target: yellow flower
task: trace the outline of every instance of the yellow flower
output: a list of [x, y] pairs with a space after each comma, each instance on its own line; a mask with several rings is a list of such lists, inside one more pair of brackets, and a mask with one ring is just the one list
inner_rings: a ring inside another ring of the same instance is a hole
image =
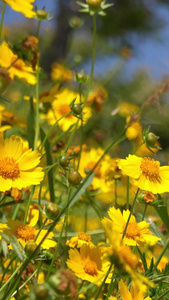
[[124, 174], [130, 176], [132, 179], [132, 183], [137, 186], [141, 189], [144, 190], [149, 191], [155, 194], [160, 193], [169, 192], [169, 166], [164, 166], [160, 167], [160, 162], [148, 157], [143, 158], [135, 156], [136, 155], [130, 155], [125, 159], [120, 159], [118, 165], [120, 169], [121, 169]]
[[[153, 245], [158, 241], [162, 239], [152, 235], [149, 229], [150, 224], [145, 221], [144, 221], [137, 223], [134, 215], [131, 215], [131, 216], [124, 238], [124, 244], [131, 245], [131, 246], [142, 245], [148, 244]], [[123, 210], [123, 215], [119, 209], [116, 210], [114, 207], [111, 207], [108, 212], [109, 215], [111, 219], [112, 220], [105, 218], [101, 221], [105, 229], [107, 225], [108, 226], [112, 226], [112, 230], [113, 230], [119, 233], [122, 238], [130, 212], [129, 210]]]
[[139, 107], [131, 103], [127, 102], [122, 102], [118, 105], [119, 113], [122, 116], [131, 116], [133, 114], [137, 113], [139, 109]]
[[117, 232], [113, 230], [112, 232], [112, 227], [110, 223], [104, 227], [104, 228], [109, 241], [111, 246], [111, 250], [108, 246], [108, 257], [109, 255], [111, 260], [112, 260], [119, 271], [120, 272], [126, 270], [131, 277], [137, 286], [144, 291], [146, 291], [147, 287], [147, 286], [154, 287], [154, 284], [148, 280], [145, 276], [138, 272], [138, 270], [140, 267], [140, 263], [139, 259], [131, 250], [129, 246], [125, 245], [123, 240], [118, 232]]
[[25, 16], [29, 18], [33, 18], [35, 16], [35, 12], [33, 10], [33, 5], [30, 3], [32, 3], [36, 0], [2, 0], [6, 3], [14, 10], [21, 13]]
[[[21, 221], [17, 220], [8, 219], [7, 224], [10, 229], [4, 230], [4, 233], [10, 236], [13, 234], [14, 235], [15, 235], [18, 241], [18, 243], [19, 241], [24, 248], [26, 244], [26, 243], [31, 241], [35, 241], [36, 236], [38, 235], [38, 239], [37, 237], [36, 241], [37, 245], [38, 245], [46, 234], [47, 232], [47, 230], [41, 230], [39, 236], [38, 234], [40, 230], [35, 228], [36, 224], [35, 218], [34, 220], [33, 218], [29, 224], [23, 224]], [[56, 242], [53, 240], [54, 234], [53, 232], [50, 232], [45, 240], [42, 244], [41, 247], [45, 249], [48, 249], [56, 246]]]
[[9, 68], [8, 71], [10, 77], [12, 80], [15, 76], [27, 82], [28, 83], [33, 85], [36, 84], [36, 76], [33, 74], [34, 72], [32, 68], [24, 63], [24, 61], [18, 58], [17, 55], [14, 54], [10, 48], [9, 48], [7, 43], [3, 42], [0, 46], [0, 66], [4, 68]]
[[20, 189], [25, 188], [32, 185], [37, 185], [43, 180], [44, 174], [41, 167], [37, 167], [40, 161], [40, 156], [37, 150], [33, 152], [31, 148], [23, 153], [23, 144], [20, 138], [15, 136], [11, 136], [10, 138], [4, 139], [0, 135], [0, 191], [4, 192], [12, 188], [16, 188]]
[[127, 284], [121, 280], [120, 279], [119, 285], [120, 295], [123, 300], [151, 300], [151, 298], [149, 297], [144, 298], [145, 294], [145, 291], [140, 288], [135, 282], [132, 282], [131, 289], [131, 291], [129, 291]]
[[74, 272], [75, 272], [75, 275], [83, 280], [85, 280], [96, 284], [100, 284], [106, 274], [106, 270], [107, 271], [110, 264], [107, 262], [103, 262], [102, 259], [102, 255], [101, 250], [97, 247], [90, 248], [90, 246], [85, 244], [80, 248], [80, 252], [76, 249], [70, 249], [69, 252], [69, 259], [67, 260], [67, 264], [70, 269]]
[[81, 246], [84, 244], [86, 244], [92, 247], [93, 246], [95, 245], [91, 242], [91, 237], [88, 233], [82, 232], [78, 234], [78, 236], [73, 237], [69, 240], [66, 243], [66, 245], [72, 248], [78, 247], [77, 248], [83, 247]]
[[52, 64], [51, 77], [52, 80], [57, 81], [64, 81], [69, 82], [73, 80], [73, 72], [67, 68], [63, 65], [55, 62], [55, 63]]
[[[62, 89], [60, 92], [55, 95], [55, 99], [52, 104], [52, 108], [48, 113], [46, 117], [48, 122], [52, 125], [59, 119], [64, 115], [70, 112], [67, 116], [60, 120], [58, 125], [60, 126], [63, 131], [67, 131], [70, 127], [72, 125], [76, 123], [77, 122], [77, 118], [71, 113], [71, 109], [69, 105], [70, 105], [73, 100], [76, 99], [75, 104], [79, 103], [80, 101], [79, 94], [67, 89]], [[83, 114], [83, 118], [84, 124], [91, 116], [91, 110], [89, 107], [85, 107], [83, 111], [84, 115]], [[79, 121], [78, 127], [80, 126], [80, 122]]]
[[132, 140], [136, 139], [141, 134], [142, 137], [142, 127], [140, 123], [139, 122], [135, 122], [133, 123], [128, 127], [126, 131], [126, 135], [127, 139]]
[[[120, 170], [116, 171], [117, 166], [114, 161], [109, 155], [105, 155], [101, 162], [98, 165], [94, 171], [95, 175], [92, 182], [92, 188], [94, 189], [98, 189], [104, 192], [108, 192], [108, 191], [112, 190], [112, 183], [115, 179], [120, 177]], [[91, 151], [82, 151], [81, 156], [80, 164], [79, 167], [79, 171], [82, 177], [84, 177], [89, 173], [87, 172], [91, 171], [101, 156], [103, 155], [104, 151], [102, 148], [93, 148], [89, 150]]]

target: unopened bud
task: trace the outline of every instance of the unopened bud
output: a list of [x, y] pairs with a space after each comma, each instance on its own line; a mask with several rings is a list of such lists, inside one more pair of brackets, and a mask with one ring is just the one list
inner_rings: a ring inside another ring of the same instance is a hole
[[27, 242], [25, 246], [25, 252], [27, 256], [28, 256], [32, 253], [34, 252], [37, 247], [37, 246], [36, 242], [32, 241], [28, 242]]
[[95, 7], [99, 7], [101, 4], [101, 0], [87, 0], [87, 2], [90, 6]]
[[54, 219], [59, 215], [60, 211], [59, 207], [54, 203], [50, 202], [51, 203], [48, 203], [45, 210], [46, 210], [46, 214], [50, 219]]
[[71, 171], [68, 175], [68, 179], [71, 184], [73, 185], [77, 185], [81, 182], [82, 178], [79, 172], [77, 171]]
[[73, 113], [77, 115], [80, 115], [82, 112], [82, 108], [80, 104], [74, 104], [73, 108], [72, 109]]
[[146, 141], [149, 146], [152, 147], [157, 143], [158, 138], [154, 133], [150, 132], [149, 132], [146, 137]]
[[48, 290], [45, 286], [41, 285], [37, 285], [34, 289], [34, 292], [37, 298], [40, 299], [47, 299], [48, 295], [49, 295], [49, 291]]
[[60, 159], [60, 165], [64, 168], [68, 167], [70, 160], [67, 156], [62, 156]]
[[38, 10], [37, 9], [37, 13], [36, 11], [38, 19], [41, 20], [45, 20], [47, 18], [48, 14], [45, 10], [42, 9]]

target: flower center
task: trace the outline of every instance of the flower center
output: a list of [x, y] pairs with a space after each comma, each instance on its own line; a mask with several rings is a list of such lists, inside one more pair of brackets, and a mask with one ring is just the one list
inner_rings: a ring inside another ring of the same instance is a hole
[[146, 157], [142, 159], [140, 167], [142, 171], [142, 173], [146, 178], [155, 183], [157, 182], [161, 183], [161, 178], [159, 174], [159, 170], [160, 164], [159, 162], [154, 160], [154, 159]]
[[[134, 239], [135, 237], [140, 236], [140, 230], [136, 222], [130, 222], [128, 225], [127, 230], [125, 235], [127, 238], [131, 238]], [[126, 225], [126, 223], [124, 226], [124, 230]]]
[[89, 260], [89, 262], [88, 260], [84, 266], [84, 268], [83, 268], [86, 273], [92, 276], [96, 276], [98, 274], [97, 269], [97, 264], [93, 261]]
[[18, 178], [19, 178], [20, 174], [19, 166], [18, 163], [16, 163], [14, 159], [9, 157], [5, 157], [7, 158], [0, 159], [0, 176], [2, 176], [2, 178], [7, 179], [11, 179], [13, 181]]
[[91, 238], [89, 234], [83, 232], [83, 233], [78, 234], [78, 239], [88, 242], [92, 241], [91, 240]]
[[20, 238], [26, 241], [34, 240], [36, 236], [35, 231], [36, 230], [32, 227], [27, 225], [21, 225], [17, 228], [16, 232], [17, 238]]
[[[71, 112], [71, 110], [69, 106], [70, 105], [62, 105], [59, 107], [59, 111], [61, 115], [67, 114], [67, 113]], [[72, 117], [72, 114], [69, 114], [69, 115], [65, 117], [68, 118]]]

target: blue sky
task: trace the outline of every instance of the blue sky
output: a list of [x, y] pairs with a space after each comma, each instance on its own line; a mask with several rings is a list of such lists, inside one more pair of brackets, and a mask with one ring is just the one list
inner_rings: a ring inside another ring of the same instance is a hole
[[[137, 46], [133, 56], [126, 65], [126, 73], [130, 72], [131, 74], [137, 70], [145, 69], [150, 76], [160, 79], [169, 74], [169, 6], [161, 6], [156, 7], [154, 4], [154, 8], [156, 15], [161, 17], [165, 23], [164, 27], [157, 32], [156, 36], [150, 37], [132, 35], [131, 38], [132, 43]], [[8, 6], [6, 7], [5, 18], [4, 22], [7, 26], [17, 22], [24, 22], [25, 18], [23, 15], [14, 11]], [[57, 0], [36, 0], [35, 2], [39, 10], [44, 6], [46, 7], [46, 11], [56, 11]], [[104, 58], [104, 63], [102, 60], [97, 62], [96, 68], [96, 72], [99, 73], [99, 70], [103, 68], [109, 68], [114, 65], [115, 60], [110, 57], [106, 57], [108, 58]], [[52, 19], [49, 23], [52, 24]], [[102, 68], [99, 67], [102, 66]]]

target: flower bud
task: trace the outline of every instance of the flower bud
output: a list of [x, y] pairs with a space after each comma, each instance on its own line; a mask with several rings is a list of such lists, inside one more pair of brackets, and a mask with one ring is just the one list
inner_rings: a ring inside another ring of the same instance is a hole
[[37, 298], [40, 299], [47, 299], [47, 298], [49, 294], [49, 292], [47, 288], [43, 285], [38, 285], [34, 288], [34, 292]]
[[70, 160], [67, 156], [62, 156], [60, 159], [60, 165], [64, 168], [68, 167]]
[[27, 256], [28, 256], [32, 253], [34, 252], [37, 247], [37, 246], [36, 242], [32, 241], [28, 242], [27, 242], [25, 246], [25, 252]]
[[101, 0], [87, 0], [87, 2], [90, 6], [95, 7], [99, 7], [101, 4]]
[[82, 108], [80, 104], [74, 104], [73, 108], [72, 109], [73, 113], [77, 115], [80, 115], [82, 112]]
[[46, 214], [48, 217], [49, 218], [53, 220], [54, 219], [59, 215], [60, 211], [59, 207], [54, 203], [51, 202], [47, 204], [46, 209], [45, 207]]
[[150, 146], [148, 147], [153, 147], [157, 142], [158, 138], [154, 133], [150, 132], [148, 134], [147, 132], [146, 139], [146, 143]]
[[77, 185], [81, 182], [82, 178], [79, 172], [77, 171], [71, 171], [68, 175], [68, 179], [71, 184], [73, 185]]
[[76, 72], [75, 76], [75, 80], [79, 83], [84, 84], [88, 82], [89, 78], [89, 76], [85, 75], [84, 70], [80, 71], [82, 72]]
[[38, 11], [37, 9], [37, 13], [36, 11], [38, 19], [41, 20], [45, 20], [47, 18], [48, 14], [45, 10], [41, 9], [39, 9]]
[[55, 273], [55, 274], [49, 277], [48, 282], [51, 287], [55, 290], [57, 290], [57, 288], [61, 281], [61, 277], [60, 273]]

